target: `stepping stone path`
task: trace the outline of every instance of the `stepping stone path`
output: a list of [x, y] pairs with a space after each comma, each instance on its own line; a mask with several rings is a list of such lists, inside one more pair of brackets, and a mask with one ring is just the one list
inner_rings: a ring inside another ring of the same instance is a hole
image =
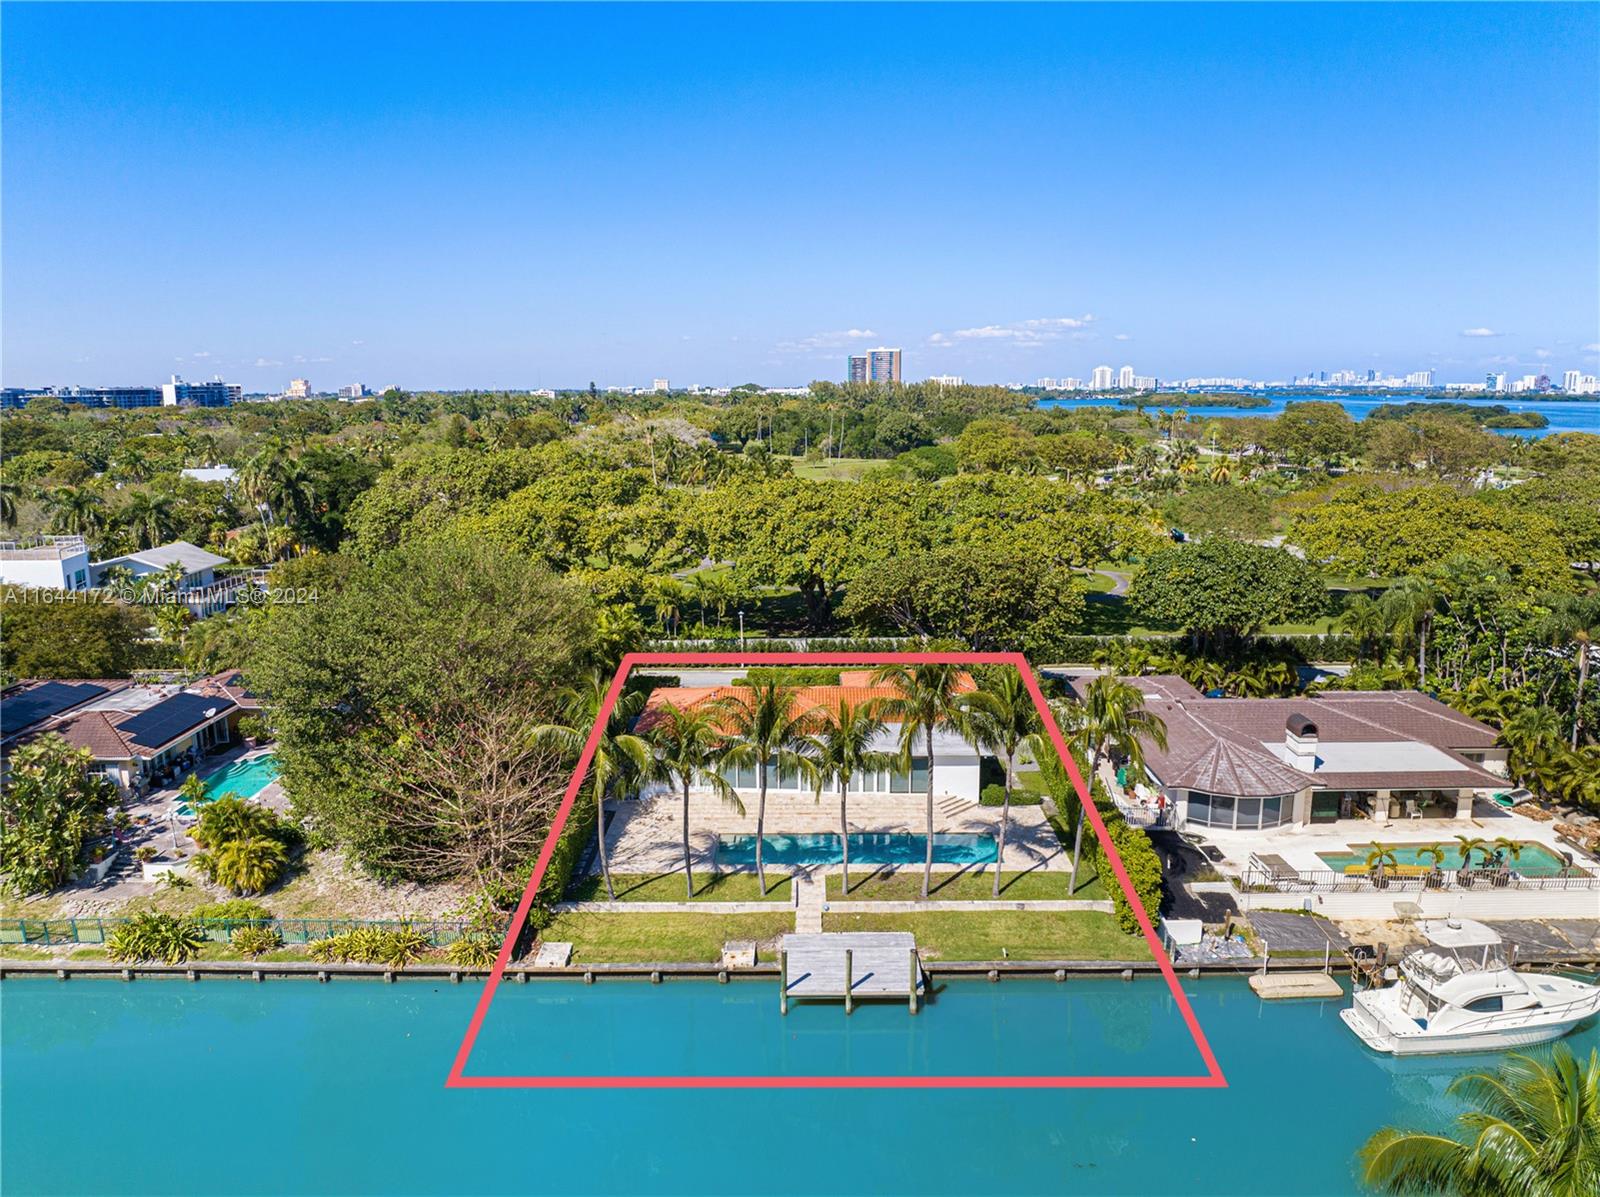
[[825, 883], [822, 878], [807, 874], [796, 874], [794, 880], [797, 896], [795, 923], [796, 932], [802, 934], [820, 934], [823, 929], [822, 916], [825, 903]]

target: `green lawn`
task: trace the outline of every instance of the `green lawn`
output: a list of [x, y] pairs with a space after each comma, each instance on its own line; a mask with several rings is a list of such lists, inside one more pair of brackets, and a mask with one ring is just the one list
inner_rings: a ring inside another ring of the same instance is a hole
[[[1037, 870], [1002, 872], [1000, 900], [1100, 900], [1108, 896], [1098, 877], [1094, 875], [1091, 863], [1086, 861], [1085, 884], [1074, 894], [1068, 894], [1068, 873]], [[860, 870], [852, 872], [852, 886], [847, 899], [842, 888], [842, 877], [834, 873], [827, 877], [827, 895], [830, 900], [915, 900], [921, 897], [921, 869], [904, 868], [890, 873], [875, 873], [868, 877]], [[985, 870], [965, 870], [958, 873], [934, 873], [929, 897], [936, 900], [992, 900], [992, 873]]]
[[[792, 902], [791, 877], [769, 869], [767, 875], [768, 891], [764, 900], [760, 894], [758, 879], [753, 872], [726, 873], [714, 876], [702, 870], [694, 874], [696, 891], [692, 900], [686, 897], [684, 880], [675, 873], [652, 875], [613, 874], [613, 884], [618, 902], [757, 901]], [[606, 893], [603, 879], [595, 874], [573, 882], [568, 890], [567, 899], [573, 901], [606, 901]]]
[[831, 480], [858, 481], [866, 470], [886, 464], [884, 460], [852, 458], [851, 457], [810, 460], [794, 459], [793, 472], [795, 477], [814, 481]]
[[929, 960], [1119, 960], [1140, 961], [1152, 958], [1143, 937], [1122, 935], [1114, 915], [1091, 912], [1073, 913], [999, 911], [995, 912], [941, 912], [867, 915], [832, 912], [824, 914], [825, 931], [908, 931], [915, 935], [919, 951]]
[[788, 910], [748, 915], [580, 913], [559, 914], [542, 933], [542, 940], [572, 942], [574, 963], [616, 963], [719, 962], [725, 941], [748, 940], [770, 947], [779, 936], [794, 929], [794, 915]]

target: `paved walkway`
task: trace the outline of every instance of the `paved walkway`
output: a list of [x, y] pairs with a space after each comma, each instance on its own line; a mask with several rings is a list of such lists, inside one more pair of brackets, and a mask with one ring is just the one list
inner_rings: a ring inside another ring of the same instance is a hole
[[823, 913], [826, 906], [824, 883], [821, 878], [809, 873], [797, 875], [795, 880], [797, 899], [795, 918], [796, 933], [805, 934], [821, 934], [823, 927]]

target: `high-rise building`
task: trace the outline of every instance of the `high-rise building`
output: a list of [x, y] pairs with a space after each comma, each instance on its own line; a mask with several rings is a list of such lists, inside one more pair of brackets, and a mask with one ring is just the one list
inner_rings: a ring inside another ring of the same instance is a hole
[[1132, 389], [1134, 385], [1135, 373], [1134, 368], [1130, 365], [1125, 365], [1118, 371], [1117, 380], [1117, 389]]
[[1485, 390], [1492, 392], [1504, 392], [1507, 388], [1507, 374], [1503, 372], [1491, 372], [1485, 375]]
[[285, 394], [287, 398], [302, 399], [309, 398], [311, 392], [308, 380], [303, 378], [292, 379]]
[[1429, 370], [1412, 371], [1406, 375], [1405, 381], [1407, 386], [1431, 387], [1433, 383], [1433, 371]]
[[367, 387], [363, 384], [355, 383], [339, 389], [338, 395], [341, 399], [349, 401], [358, 400], [366, 396], [368, 392]]
[[867, 355], [849, 355], [847, 381], [851, 383], [866, 383], [869, 379], [869, 359]]
[[1098, 366], [1093, 369], [1090, 389], [1096, 391], [1108, 390], [1112, 388], [1113, 382], [1113, 369], [1108, 366]]
[[901, 368], [902, 351], [898, 348], [888, 348], [880, 347], [870, 351], [868, 355], [868, 381], [876, 383], [900, 383], [902, 379]]
[[1579, 392], [1582, 376], [1580, 370], [1572, 369], [1564, 372], [1562, 390], [1570, 394]]
[[1064, 391], [1075, 391], [1083, 389], [1083, 384], [1081, 379], [1074, 377], [1067, 377], [1059, 380], [1060, 389]]
[[669, 379], [665, 378], [656, 378], [652, 380], [652, 391], [658, 393], [665, 393], [671, 391]]
[[209, 382], [187, 383], [174, 373], [169, 382], [161, 386], [161, 403], [165, 406], [212, 407], [229, 406], [242, 398], [242, 387], [238, 384], [227, 384], [218, 377]]

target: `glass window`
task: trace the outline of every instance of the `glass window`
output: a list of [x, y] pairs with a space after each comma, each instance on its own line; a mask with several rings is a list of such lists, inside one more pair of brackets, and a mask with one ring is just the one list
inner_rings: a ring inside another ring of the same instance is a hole
[[926, 791], [929, 777], [929, 766], [927, 757], [912, 757], [911, 791], [920, 793]]
[[1195, 791], [1189, 791], [1187, 814], [1188, 820], [1203, 825], [1209, 825], [1210, 817], [1210, 795]]
[[1209, 825], [1221, 827], [1233, 827], [1235, 799], [1231, 796], [1212, 795], [1211, 808], [1212, 816]]
[[1261, 827], [1267, 827], [1279, 826], [1283, 820], [1283, 797], [1270, 797], [1262, 800], [1261, 809]]
[[780, 788], [779, 783], [779, 771], [776, 762], [769, 762], [765, 765], [766, 777], [766, 784], [768, 791]]
[[902, 771], [898, 766], [891, 773], [890, 784], [891, 793], [908, 793], [911, 789], [911, 774]]
[[1239, 798], [1237, 802], [1235, 827], [1242, 829], [1255, 829], [1260, 827], [1261, 800], [1257, 798]]
[[753, 765], [742, 764], [737, 767], [737, 780], [734, 785], [739, 789], [756, 789], [756, 771]]

